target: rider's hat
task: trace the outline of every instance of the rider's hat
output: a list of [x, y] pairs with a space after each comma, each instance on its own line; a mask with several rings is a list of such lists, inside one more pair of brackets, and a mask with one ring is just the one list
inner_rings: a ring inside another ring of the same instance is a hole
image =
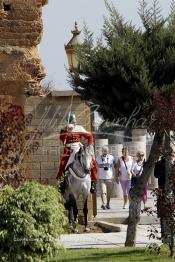
[[67, 122], [69, 123], [76, 122], [76, 117], [74, 113], [70, 112], [66, 117]]

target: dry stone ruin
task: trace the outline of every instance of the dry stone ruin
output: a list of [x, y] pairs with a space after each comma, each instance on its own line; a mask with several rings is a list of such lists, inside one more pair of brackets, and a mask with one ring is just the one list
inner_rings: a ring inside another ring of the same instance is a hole
[[[5, 135], [9, 132], [8, 138], [1, 133], [0, 136], [0, 176], [5, 175], [20, 173], [19, 171], [22, 165], [22, 159], [24, 158], [21, 153], [25, 147], [24, 138], [24, 132], [27, 132], [24, 127], [20, 132], [20, 147], [14, 143], [17, 141], [17, 131], [19, 127], [22, 127], [23, 123], [22, 118], [19, 124], [19, 116], [14, 116], [13, 120], [11, 124], [5, 121], [5, 115], [9, 118], [8, 112], [11, 112], [11, 116], [19, 111], [16, 106], [20, 107], [24, 116], [25, 112], [26, 94], [33, 96], [39, 95], [42, 90], [40, 84], [41, 81], [45, 76], [44, 68], [40, 59], [38, 47], [42, 37], [43, 28], [42, 17], [42, 7], [47, 4], [47, 0], [0, 0], [0, 103], [1, 127]], [[8, 131], [14, 128], [14, 135]], [[9, 103], [12, 105], [10, 109]]]
[[41, 62], [38, 50], [38, 46], [41, 40], [43, 28], [42, 19], [42, 7], [47, 4], [47, 0], [0, 0], [0, 95], [11, 95], [15, 96], [18, 94], [22, 94], [26, 93], [32, 95], [38, 94], [40, 90], [40, 82], [45, 76], [44, 69]]

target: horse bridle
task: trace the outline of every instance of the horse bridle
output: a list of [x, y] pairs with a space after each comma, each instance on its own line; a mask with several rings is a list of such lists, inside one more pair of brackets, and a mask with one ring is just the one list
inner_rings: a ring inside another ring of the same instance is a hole
[[[72, 176], [74, 172], [74, 175], [81, 179], [84, 179], [87, 175], [86, 173], [82, 173], [85, 175], [82, 176], [80, 171], [77, 169], [75, 170], [74, 166], [75, 162], [74, 164], [75, 160], [76, 160], [78, 159], [79, 163], [81, 166], [82, 167], [83, 165], [81, 159], [81, 152], [83, 148], [84, 152], [86, 148], [84, 147], [86, 146], [82, 146], [82, 148], [81, 146], [79, 150], [75, 155], [75, 159], [69, 166], [69, 168], [73, 171]], [[78, 154], [78, 157], [77, 156]]]

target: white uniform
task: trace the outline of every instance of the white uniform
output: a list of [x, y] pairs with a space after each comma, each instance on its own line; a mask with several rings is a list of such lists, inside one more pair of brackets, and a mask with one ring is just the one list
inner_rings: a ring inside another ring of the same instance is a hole
[[[74, 161], [75, 155], [79, 150], [81, 145], [82, 145], [81, 142], [72, 142], [74, 143], [66, 144], [66, 146], [71, 148], [73, 150], [70, 156], [66, 166], [65, 168], [67, 168], [67, 166], [68, 166]], [[85, 128], [80, 125], [77, 125], [69, 124], [68, 127], [73, 129], [70, 131], [73, 133], [82, 133], [87, 134], [90, 133], [86, 130], [85, 129]]]

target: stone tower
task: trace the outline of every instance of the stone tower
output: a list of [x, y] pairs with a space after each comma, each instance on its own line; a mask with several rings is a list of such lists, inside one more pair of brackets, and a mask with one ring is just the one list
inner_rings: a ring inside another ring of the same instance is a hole
[[42, 7], [49, 1], [45, 0], [0, 0], [0, 95], [10, 95], [18, 97], [26, 93], [32, 95], [37, 95], [40, 90], [40, 82], [45, 76], [44, 69], [41, 62], [38, 50], [38, 46], [41, 40], [43, 28], [42, 19]]

